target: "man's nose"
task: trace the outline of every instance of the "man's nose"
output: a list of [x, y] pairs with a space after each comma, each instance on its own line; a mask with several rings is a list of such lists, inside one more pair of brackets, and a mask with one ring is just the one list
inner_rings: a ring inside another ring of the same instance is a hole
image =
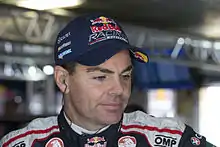
[[112, 95], [121, 95], [123, 93], [124, 89], [122, 81], [119, 80], [121, 79], [114, 79], [112, 82], [110, 92], [108, 92]]

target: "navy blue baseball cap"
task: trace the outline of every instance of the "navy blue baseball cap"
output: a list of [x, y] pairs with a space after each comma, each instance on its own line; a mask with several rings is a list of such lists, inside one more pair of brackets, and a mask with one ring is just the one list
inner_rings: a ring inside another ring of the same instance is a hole
[[126, 49], [130, 51], [131, 56], [138, 60], [142, 62], [148, 62], [148, 57], [138, 49], [130, 45], [127, 37], [121, 26], [116, 21], [111, 18], [104, 15], [96, 14], [89, 15], [83, 15], [76, 18], [67, 24], [59, 33], [56, 40], [54, 54], [55, 65], [62, 65], [73, 61], [79, 63], [83, 65], [91, 66], [95, 66], [100, 64], [104, 62], [120, 51]]

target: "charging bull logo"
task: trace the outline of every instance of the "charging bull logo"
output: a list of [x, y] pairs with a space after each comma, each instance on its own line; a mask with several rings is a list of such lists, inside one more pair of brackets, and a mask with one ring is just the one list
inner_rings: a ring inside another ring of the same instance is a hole
[[134, 56], [136, 59], [141, 61], [142, 62], [147, 63], [149, 59], [148, 60], [148, 56], [143, 53], [136, 51], [138, 52], [134, 52]]
[[97, 137], [88, 138], [87, 140], [87, 144], [85, 144], [85, 147], [106, 147], [107, 146], [107, 142], [106, 142], [104, 137], [99, 137], [95, 136]]
[[89, 20], [92, 22], [92, 25], [99, 24], [97, 23], [101, 24], [100, 23], [104, 24], [111, 23], [115, 23], [113, 20], [103, 16], [100, 16], [100, 17], [93, 20]]

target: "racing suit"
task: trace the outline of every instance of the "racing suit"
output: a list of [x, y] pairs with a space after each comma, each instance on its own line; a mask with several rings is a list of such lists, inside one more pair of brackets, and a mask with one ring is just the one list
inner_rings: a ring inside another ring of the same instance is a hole
[[57, 116], [53, 116], [45, 118], [38, 118], [32, 121], [25, 127], [21, 129], [11, 132], [2, 138], [0, 142], [1, 147], [206, 147], [206, 138], [194, 132], [192, 128], [177, 120], [169, 118], [157, 118], [149, 115], [140, 111], [136, 111], [131, 113], [125, 113], [119, 123], [111, 125], [105, 130], [101, 132], [93, 134], [84, 134], [80, 135], [73, 130], [68, 123], [64, 115], [63, 111]]

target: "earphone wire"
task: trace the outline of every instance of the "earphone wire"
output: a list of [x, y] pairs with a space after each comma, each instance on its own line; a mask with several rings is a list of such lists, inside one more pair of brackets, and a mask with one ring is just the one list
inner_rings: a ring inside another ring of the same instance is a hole
[[64, 92], [62, 94], [62, 106], [64, 106], [64, 98], [67, 88], [67, 86], [65, 82], [64, 81], [65, 87]]

